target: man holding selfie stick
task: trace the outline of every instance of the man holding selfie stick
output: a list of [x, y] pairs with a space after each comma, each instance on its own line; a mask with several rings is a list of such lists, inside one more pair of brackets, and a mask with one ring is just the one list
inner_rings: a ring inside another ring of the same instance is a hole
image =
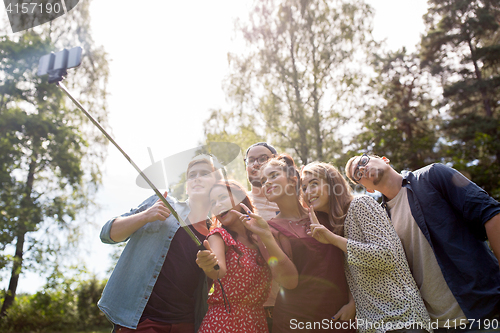
[[[128, 242], [104, 290], [98, 305], [114, 325], [114, 332], [154, 332], [164, 330], [169, 332], [188, 333], [196, 332], [206, 312], [208, 294], [206, 277], [195, 261], [199, 249], [166, 206], [154, 195], [129, 212], [107, 222], [102, 228], [101, 239], [104, 243], [115, 244], [124, 241]], [[180, 202], [170, 197], [166, 198], [182, 219], [189, 221], [191, 231], [200, 241], [204, 240], [208, 232], [206, 219], [209, 211], [209, 192], [215, 182], [221, 179], [220, 172], [216, 171], [211, 161], [207, 158], [199, 158], [190, 162], [186, 172], [186, 192], [189, 197], [188, 202]]]

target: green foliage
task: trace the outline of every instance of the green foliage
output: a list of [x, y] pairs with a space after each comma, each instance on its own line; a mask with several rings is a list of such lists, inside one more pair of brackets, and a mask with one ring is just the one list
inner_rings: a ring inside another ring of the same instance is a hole
[[[320, 1], [269, 0], [256, 2], [248, 23], [240, 23], [238, 29], [249, 47], [245, 55], [228, 54], [231, 71], [225, 83], [226, 94], [235, 106], [229, 111], [214, 110], [205, 128], [206, 137], [215, 140], [222, 138], [245, 146], [264, 138], [297, 158], [304, 164], [314, 159], [333, 162], [342, 168], [348, 158], [363, 151], [387, 156], [397, 170], [416, 169], [434, 161], [449, 162], [496, 198], [500, 200], [500, 24], [500, 0], [430, 0], [428, 13], [424, 17], [426, 28], [418, 53], [408, 54], [405, 49], [379, 56], [377, 47], [370, 37], [371, 9], [362, 2]], [[369, 50], [374, 59], [375, 76], [365, 91], [361, 91], [361, 74], [353, 69], [361, 51]], [[348, 117], [352, 118], [353, 127], [357, 133], [348, 147], [343, 144], [340, 130]], [[347, 112], [354, 109], [363, 110], [360, 116]]]
[[[0, 213], [0, 269], [3, 276], [10, 269], [10, 283], [3, 302], [0, 316], [4, 314], [14, 299], [20, 274], [26, 269], [49, 272], [59, 265], [59, 260], [71, 246], [76, 246], [79, 233], [78, 226], [74, 221], [79, 212], [89, 206], [100, 182], [100, 166], [104, 155], [106, 142], [74, 105], [64, 97], [64, 93], [53, 84], [48, 84], [47, 79], [36, 76], [39, 59], [42, 55], [67, 47], [81, 45], [84, 50], [84, 60], [76, 72], [71, 72], [65, 83], [87, 107], [94, 106], [93, 112], [102, 123], [106, 124], [105, 99], [106, 95], [107, 67], [106, 55], [101, 49], [95, 47], [89, 33], [88, 1], [84, 1], [64, 18], [10, 37], [6, 36], [0, 37], [0, 124]], [[11, 255], [5, 255], [13, 249], [16, 251]]]
[[[207, 137], [221, 136], [236, 140], [239, 145], [245, 140], [240, 137], [249, 136], [243, 147], [262, 137], [298, 158], [304, 163], [316, 159], [332, 159], [343, 147], [337, 130], [346, 120], [346, 110], [357, 102], [353, 92], [356, 88], [359, 80], [359, 74], [354, 68], [356, 59], [362, 59], [363, 52], [371, 43], [371, 8], [362, 1], [318, 0], [270, 0], [266, 1], [256, 1], [248, 22], [237, 26], [248, 46], [247, 54], [228, 54], [230, 74], [225, 83], [226, 94], [235, 106], [230, 112], [213, 112], [208, 125]], [[232, 131], [225, 130], [232, 123], [236, 124]]]
[[432, 89], [430, 75], [420, 67], [420, 63], [417, 54], [408, 54], [405, 49], [395, 52], [391, 52], [383, 57], [375, 57], [374, 66], [377, 75], [371, 82], [375, 95], [375, 102], [368, 106], [361, 119], [362, 127], [361, 131], [353, 140], [354, 151], [353, 155], [362, 152], [366, 152], [388, 157], [397, 170], [409, 169], [415, 170], [439, 159], [434, 151], [439, 137], [439, 127], [441, 120], [432, 100], [430, 93]]
[[498, 106], [500, 99], [500, 75], [499, 71], [500, 47], [499, 41], [500, 27], [498, 19], [500, 12], [500, 0], [475, 0], [471, 1], [431, 0], [429, 4], [429, 11], [424, 17], [428, 31], [422, 39], [422, 61], [441, 81], [444, 90], [442, 108], [445, 114], [443, 127], [445, 138], [441, 147], [445, 160], [452, 162], [454, 166], [470, 174], [471, 179], [495, 197], [500, 200], [500, 111]]
[[22, 294], [17, 296], [14, 303], [8, 310], [5, 317], [3, 317], [0, 326], [1, 332], [14, 332], [18, 333], [27, 332], [44, 332], [63, 331], [72, 328], [70, 331], [75, 331], [86, 330], [95, 327], [100, 327], [109, 326], [109, 323], [103, 313], [100, 312], [96, 304], [100, 296], [105, 285], [105, 281], [99, 281], [94, 278], [87, 280], [76, 280], [72, 279], [59, 281], [59, 283], [54, 285], [49, 284], [42, 290], [33, 295]]
[[[236, 144], [244, 150], [245, 150], [251, 145], [257, 142], [265, 141], [265, 137], [258, 134], [255, 128], [252, 124], [256, 121], [252, 115], [242, 114], [239, 116], [231, 112], [224, 112], [221, 110], [212, 110], [209, 118], [204, 126], [204, 132], [207, 142], [231, 142]], [[238, 130], [232, 130], [236, 128]]]

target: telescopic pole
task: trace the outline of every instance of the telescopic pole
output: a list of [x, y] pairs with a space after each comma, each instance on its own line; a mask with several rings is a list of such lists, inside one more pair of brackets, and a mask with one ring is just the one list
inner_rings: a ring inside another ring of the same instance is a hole
[[87, 117], [106, 137], [122, 154], [130, 163], [142, 177], [153, 190], [158, 197], [166, 206], [171, 212], [183, 228], [188, 234], [195, 243], [200, 247], [202, 244], [189, 227], [170, 204], [163, 196], [157, 188], [134, 162], [128, 155], [106, 131], [84, 108], [69, 92], [65, 86], [64, 86], [60, 80], [55, 84], [60, 87]]

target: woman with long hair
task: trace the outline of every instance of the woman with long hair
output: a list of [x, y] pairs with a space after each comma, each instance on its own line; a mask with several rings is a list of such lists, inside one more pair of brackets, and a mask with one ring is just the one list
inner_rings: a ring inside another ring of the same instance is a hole
[[[351, 332], [355, 331], [347, 320], [354, 319], [354, 304], [350, 296], [344, 272], [342, 251], [334, 246], [320, 243], [308, 234], [311, 221], [302, 199], [300, 176], [293, 160], [289, 155], [283, 154], [263, 164], [261, 181], [265, 195], [269, 201], [275, 202], [279, 206], [280, 213], [274, 218], [268, 221], [271, 230], [279, 245], [292, 261], [298, 273], [297, 285], [291, 287], [283, 285], [276, 302], [273, 315], [273, 333], [288, 332], [299, 328], [303, 332]], [[264, 224], [259, 216], [249, 213], [250, 217]]]
[[[214, 216], [214, 224], [204, 242], [205, 251], [200, 251], [196, 261], [208, 277], [219, 282], [214, 285], [214, 291], [208, 300], [209, 308], [200, 328], [199, 332], [213, 333], [217, 332], [237, 333], [268, 332], [266, 318], [263, 305], [269, 295], [272, 278], [272, 273], [266, 261], [261, 254], [251, 229], [258, 231], [255, 226], [248, 222], [242, 223], [239, 218], [248, 211], [254, 212], [254, 207], [246, 192], [241, 185], [234, 181], [217, 182], [212, 188], [210, 192], [211, 211]], [[281, 262], [288, 261], [272, 237], [264, 242], [268, 248]], [[219, 270], [214, 269], [215, 264], [219, 264]]]
[[[345, 253], [345, 274], [355, 301], [359, 332], [384, 332], [410, 328], [424, 332], [430, 329], [430, 320], [416, 284], [411, 274], [401, 242], [385, 211], [374, 199], [366, 195], [353, 197], [350, 187], [345, 179], [335, 167], [326, 163], [313, 162], [302, 169], [302, 180], [306, 203], [310, 204], [310, 216], [312, 221], [310, 234], [321, 243], [334, 245]], [[318, 218], [329, 221], [329, 227], [319, 223]]]

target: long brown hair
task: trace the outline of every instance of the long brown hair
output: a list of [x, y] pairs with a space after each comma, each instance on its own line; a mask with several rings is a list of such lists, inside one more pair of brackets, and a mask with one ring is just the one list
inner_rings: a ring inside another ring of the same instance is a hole
[[328, 185], [329, 206], [328, 219], [335, 233], [339, 235], [343, 236], [344, 232], [344, 223], [350, 204], [353, 199], [351, 189], [346, 180], [337, 169], [332, 164], [317, 162], [312, 162], [304, 167], [302, 174], [310, 174], [314, 177], [323, 179]]

